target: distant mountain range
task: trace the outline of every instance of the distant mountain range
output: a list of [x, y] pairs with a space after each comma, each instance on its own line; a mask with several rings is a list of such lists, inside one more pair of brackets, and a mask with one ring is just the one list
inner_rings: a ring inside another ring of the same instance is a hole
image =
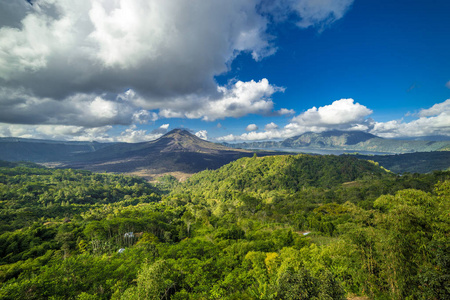
[[114, 143], [83, 142], [73, 141], [58, 141], [33, 139], [13, 138], [9, 137], [7, 138], [0, 138], [0, 159], [7, 161], [26, 161], [40, 163], [48, 162], [67, 161], [73, 160], [79, 155], [83, 153], [93, 152], [100, 149], [113, 145]]
[[371, 134], [360, 131], [340, 131], [335, 130], [317, 133], [310, 132], [281, 141], [277, 142], [256, 142], [248, 143], [224, 144], [230, 147], [248, 149], [279, 149], [286, 148], [295, 150], [308, 149], [340, 150], [349, 151], [364, 151], [396, 154], [403, 153], [438, 151], [450, 151], [450, 138], [446, 141], [442, 140], [438, 141], [412, 140], [401, 140], [381, 138]]
[[[158, 139], [153, 141], [140, 143], [108, 143], [86, 142], [69, 142], [10, 138], [0, 138], [0, 160], [11, 161], [27, 161], [41, 163], [50, 166], [85, 169], [97, 172], [114, 172], [131, 174], [149, 178], [159, 175], [168, 173], [180, 178], [207, 169], [215, 169], [239, 158], [252, 156], [254, 151], [230, 148], [223, 145], [205, 141], [185, 130], [175, 129]], [[281, 154], [267, 151], [261, 155]]]
[[[383, 139], [364, 132], [349, 132], [335, 131], [320, 133], [308, 133], [279, 142], [246, 143], [236, 144], [219, 144], [206, 141], [199, 138], [185, 130], [175, 129], [156, 140], [142, 143], [119, 143], [73, 142], [12, 138], [0, 138], [0, 160], [9, 161], [24, 161], [40, 163], [49, 166], [85, 169], [97, 172], [112, 172], [136, 175], [150, 179], [163, 174], [170, 174], [182, 179], [194, 173], [207, 169], [216, 169], [239, 158], [253, 156], [256, 151], [251, 149], [261, 149], [265, 151], [257, 151], [259, 156], [288, 154], [277, 149], [293, 149], [291, 153], [313, 148], [318, 149], [344, 150], [349, 152], [356, 151], [389, 152], [393, 153], [404, 152], [427, 152], [423, 153], [377, 156], [357, 156], [361, 158], [377, 161], [383, 166], [395, 172], [429, 172], [433, 170], [442, 170], [450, 168], [450, 141], [406, 141]], [[239, 149], [228, 147], [229, 145], [235, 147], [250, 148], [246, 149]]]
[[253, 151], [239, 149], [235, 149], [203, 140], [185, 130], [179, 129], [175, 129], [154, 141], [139, 143], [129, 143], [117, 144], [97, 150], [98, 151], [78, 155], [74, 161], [65, 164], [66, 167], [87, 169], [98, 172], [116, 172], [132, 174], [148, 178], [156, 175], [169, 173], [180, 178], [187, 174], [192, 174], [207, 169], [216, 169], [230, 162], [242, 157], [253, 156]]

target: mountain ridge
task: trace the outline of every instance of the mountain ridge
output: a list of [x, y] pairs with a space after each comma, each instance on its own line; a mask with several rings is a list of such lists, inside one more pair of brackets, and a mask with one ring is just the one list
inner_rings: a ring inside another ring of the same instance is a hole
[[[156, 140], [147, 142], [132, 144], [118, 144], [107, 147], [94, 152], [79, 155], [76, 160], [64, 165], [64, 167], [77, 168], [85, 169], [97, 172], [118, 172], [141, 176], [151, 180], [155, 175], [170, 174], [182, 179], [195, 173], [207, 169], [216, 169], [230, 162], [242, 157], [248, 157], [253, 155], [254, 151], [230, 148], [222, 145], [203, 140], [184, 129], [174, 129]], [[267, 152], [267, 155], [274, 152]]]
[[442, 151], [449, 151], [450, 147], [450, 140], [431, 141], [423, 140], [402, 140], [382, 138], [362, 131], [345, 131], [334, 130], [318, 133], [308, 132], [278, 142], [272, 141], [230, 144], [226, 143], [225, 145], [235, 148], [254, 149], [272, 149], [282, 148], [295, 149], [301, 152], [302, 149], [344, 150], [345, 151], [362, 151], [386, 153], [398, 154], [419, 152]]
[[8, 161], [27, 161], [39, 163], [54, 161], [69, 161], [81, 153], [93, 152], [100, 149], [118, 143], [81, 142], [83, 141], [59, 141], [34, 139], [14, 138], [8, 137], [6, 138], [0, 138], [0, 159]]
[[372, 134], [360, 131], [345, 131], [333, 130], [331, 131], [327, 131], [320, 133], [308, 132], [285, 140], [280, 144], [284, 147], [307, 147], [314, 146], [312, 147], [334, 146], [334, 147], [338, 146], [355, 145], [359, 143], [364, 142], [371, 139], [383, 139]]
[[[372, 158], [360, 156], [364, 159], [379, 161], [381, 165], [396, 172], [428, 172], [432, 170], [441, 170], [449, 168], [447, 152], [450, 156], [450, 142], [426, 141], [408, 141], [384, 139], [364, 132], [358, 132], [332, 131], [320, 133], [307, 133], [281, 141], [260, 142], [237, 144], [219, 144], [201, 139], [184, 129], [177, 128], [167, 133], [156, 140], [137, 143], [112, 143], [33, 140], [17, 138], [0, 138], [0, 160], [11, 161], [26, 161], [43, 164], [47, 166], [81, 169], [85, 169], [97, 172], [107, 172], [122, 173], [140, 176], [151, 180], [158, 176], [166, 174], [173, 175], [179, 179], [184, 179], [197, 172], [207, 169], [216, 169], [239, 158], [252, 156], [258, 148], [258, 156], [276, 155], [300, 152], [313, 149], [320, 150], [338, 150], [344, 153], [365, 151], [391, 153], [395, 154], [380, 158], [376, 156]], [[418, 156], [398, 156], [398, 153], [412, 153], [427, 152]], [[415, 162], [420, 157], [420, 166]], [[248, 149], [235, 149], [240, 146]], [[280, 152], [281, 147], [285, 152]]]

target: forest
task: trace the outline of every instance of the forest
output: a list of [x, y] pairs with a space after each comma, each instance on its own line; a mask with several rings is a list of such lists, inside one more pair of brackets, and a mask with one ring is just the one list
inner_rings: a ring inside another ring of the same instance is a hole
[[28, 163], [0, 163], [0, 299], [357, 299], [450, 299], [450, 171], [437, 171], [425, 174], [406, 173], [399, 175], [383, 168], [373, 161], [361, 160], [351, 156], [329, 156], [291, 155], [259, 157], [255, 156], [232, 162], [216, 170], [205, 170], [180, 183], [169, 174], [150, 184], [141, 178], [68, 169], [51, 169]]

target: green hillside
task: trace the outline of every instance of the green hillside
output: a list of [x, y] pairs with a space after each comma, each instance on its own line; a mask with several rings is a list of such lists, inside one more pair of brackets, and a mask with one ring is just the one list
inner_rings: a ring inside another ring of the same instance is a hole
[[230, 193], [242, 192], [259, 194], [271, 191], [295, 192], [309, 187], [328, 188], [347, 182], [366, 177], [377, 178], [384, 176], [390, 176], [385, 171], [369, 161], [359, 160], [353, 157], [337, 156], [314, 156], [301, 154], [293, 156], [289, 155], [262, 157], [242, 158], [214, 171], [209, 170], [198, 173], [188, 179], [184, 185], [189, 191], [201, 193], [205, 196], [227, 199], [231, 197]]
[[351, 157], [289, 156], [243, 158], [215, 170], [200, 172], [182, 184], [170, 176], [164, 176], [155, 187], [138, 178], [119, 175], [96, 174], [87, 171], [63, 170], [11, 165], [0, 167], [0, 299], [354, 299], [360, 296], [368, 299], [445, 299], [449, 297], [450, 219], [450, 172], [397, 175], [387, 172], [373, 163]]

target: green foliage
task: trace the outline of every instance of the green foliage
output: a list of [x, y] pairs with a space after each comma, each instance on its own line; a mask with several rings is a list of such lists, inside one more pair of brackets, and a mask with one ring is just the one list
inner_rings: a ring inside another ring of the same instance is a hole
[[338, 184], [361, 178], [366, 175], [370, 175], [374, 178], [380, 178], [386, 172], [368, 162], [349, 157], [339, 156], [319, 156], [301, 155], [293, 156], [287, 155], [285, 156], [274, 156], [259, 158], [242, 158], [215, 171], [207, 171], [201, 172], [191, 177], [184, 186], [191, 191], [201, 191], [203, 196], [228, 199], [238, 192], [254, 193], [275, 190], [283, 190], [291, 192], [295, 192], [307, 187], [331, 187]]
[[165, 299], [170, 299], [171, 290], [174, 289], [175, 282], [170, 279], [171, 275], [170, 268], [167, 262], [163, 260], [160, 260], [150, 265], [146, 264], [143, 265], [137, 277], [137, 285], [126, 290], [121, 299], [125, 300], [132, 299], [150, 299], [154, 300]]
[[57, 170], [13, 166], [0, 168], [0, 299], [345, 299], [349, 294], [364, 295], [374, 299], [449, 299], [450, 249], [450, 172], [397, 176], [388, 173], [371, 163], [350, 158], [303, 156], [293, 156], [240, 159], [218, 170], [199, 173], [184, 183], [175, 182], [171, 177], [163, 178], [158, 185], [158, 189], [138, 178], [70, 170]]

